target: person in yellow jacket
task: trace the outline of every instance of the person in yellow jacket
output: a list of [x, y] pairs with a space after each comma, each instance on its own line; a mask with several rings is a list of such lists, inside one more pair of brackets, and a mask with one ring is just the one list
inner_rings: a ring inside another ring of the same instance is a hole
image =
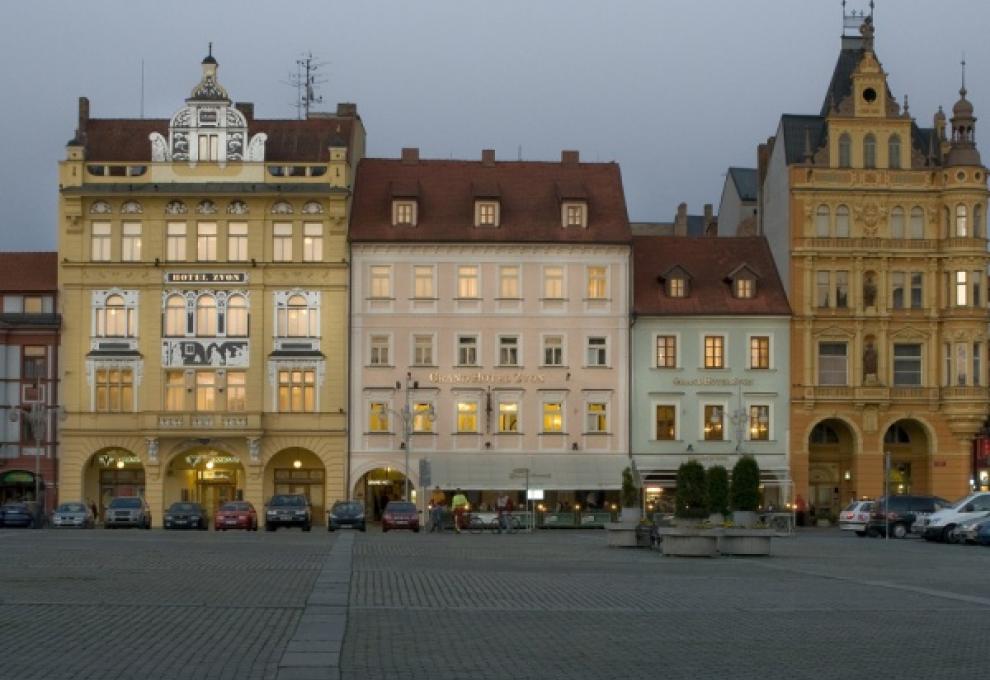
[[454, 514], [454, 525], [456, 533], [461, 533], [463, 523], [465, 514], [469, 505], [467, 498], [458, 487], [451, 502]]

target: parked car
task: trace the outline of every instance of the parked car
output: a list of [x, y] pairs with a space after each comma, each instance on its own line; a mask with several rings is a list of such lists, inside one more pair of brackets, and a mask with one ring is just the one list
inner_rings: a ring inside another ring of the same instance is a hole
[[366, 523], [363, 503], [356, 501], [337, 501], [328, 512], [328, 521], [327, 523], [328, 531], [333, 531], [342, 528], [353, 528], [362, 531], [366, 531]]
[[147, 529], [151, 529], [152, 519], [150, 508], [144, 498], [137, 496], [121, 496], [112, 499], [104, 515], [104, 528], [109, 529], [123, 527], [133, 527]]
[[921, 520], [938, 511], [949, 506], [949, 502], [942, 498], [933, 496], [907, 495], [896, 495], [888, 497], [882, 497], [876, 501], [867, 526], [867, 534], [873, 536], [881, 536], [886, 535], [889, 526], [890, 535], [896, 538], [905, 538], [911, 531], [913, 526]]
[[870, 519], [870, 515], [874, 507], [874, 501], [863, 500], [850, 503], [839, 515], [839, 530], [854, 531], [856, 535], [861, 537], [866, 535], [866, 528]]
[[187, 529], [208, 530], [208, 516], [201, 504], [189, 502], [175, 502], [164, 513], [163, 525], [165, 529]]
[[976, 535], [976, 542], [981, 545], [986, 546], [990, 546], [990, 521], [985, 521], [979, 525]]
[[977, 542], [977, 537], [980, 526], [984, 523], [990, 521], [990, 513], [985, 513], [979, 516], [960, 521], [949, 533], [947, 537], [947, 542], [952, 543], [966, 543], [973, 544]]
[[311, 510], [308, 500], [304, 495], [296, 494], [274, 495], [266, 507], [266, 531], [274, 531], [281, 526], [300, 526], [302, 530], [307, 532], [311, 530], [312, 523]]
[[250, 531], [258, 531], [258, 518], [255, 508], [250, 502], [242, 501], [232, 501], [223, 504], [215, 513], [214, 522], [214, 530], [242, 529]]
[[85, 503], [77, 502], [67, 502], [59, 505], [52, 513], [50, 523], [52, 527], [57, 528], [69, 527], [89, 529], [95, 527], [95, 519], [91, 509]]
[[943, 541], [947, 540], [952, 529], [963, 520], [990, 512], [990, 493], [984, 492], [977, 492], [969, 495], [957, 502], [931, 515], [923, 524], [923, 535], [926, 540]]
[[45, 518], [40, 504], [29, 501], [24, 502], [11, 502], [0, 507], [0, 526], [7, 528], [32, 528], [39, 529], [43, 527]]
[[399, 501], [390, 501], [386, 506], [382, 515], [382, 531], [383, 533], [393, 529], [409, 529], [418, 534], [420, 528], [419, 516], [415, 504], [411, 502]]

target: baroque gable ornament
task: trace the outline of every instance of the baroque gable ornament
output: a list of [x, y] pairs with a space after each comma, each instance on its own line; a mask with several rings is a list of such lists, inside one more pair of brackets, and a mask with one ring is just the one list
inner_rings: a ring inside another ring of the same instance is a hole
[[279, 201], [273, 205], [271, 209], [271, 213], [277, 215], [284, 215], [293, 214], [294, 211], [291, 204], [285, 201]]
[[165, 208], [165, 213], [168, 215], [182, 215], [187, 214], [188, 210], [185, 204], [181, 201], [177, 200], [173, 200], [168, 203]]
[[325, 211], [322, 204], [316, 201], [309, 201], [303, 205], [301, 212], [304, 214], [323, 214]]
[[143, 213], [143, 209], [141, 204], [136, 201], [126, 201], [121, 207], [121, 214], [139, 214]]
[[207, 199], [202, 201], [197, 205], [196, 212], [203, 215], [212, 215], [217, 213], [217, 209], [215, 203], [212, 201]]

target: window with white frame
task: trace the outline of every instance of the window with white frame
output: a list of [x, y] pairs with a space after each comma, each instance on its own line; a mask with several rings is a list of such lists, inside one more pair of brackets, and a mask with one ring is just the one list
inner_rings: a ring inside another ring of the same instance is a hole
[[607, 299], [607, 267], [603, 266], [589, 266], [586, 271], [587, 273], [587, 298], [592, 299]]
[[563, 225], [566, 227], [583, 227], [587, 226], [587, 207], [585, 203], [581, 202], [568, 202], [563, 204]]
[[212, 262], [217, 260], [217, 224], [214, 222], [201, 222], [197, 224], [197, 260], [201, 262]]
[[770, 438], [770, 409], [769, 405], [761, 404], [749, 405], [748, 421], [749, 419], [748, 435], [750, 440], [755, 441], [768, 441]]
[[436, 293], [434, 287], [434, 266], [430, 265], [415, 265], [413, 268], [414, 297], [420, 299], [432, 299], [436, 297]]
[[543, 364], [546, 366], [562, 366], [564, 363], [564, 358], [563, 337], [559, 335], [548, 335], [543, 337]]
[[704, 404], [703, 409], [704, 420], [703, 429], [703, 439], [707, 441], [720, 441], [724, 440], [724, 406], [720, 404]]
[[677, 337], [674, 335], [658, 335], [656, 338], [656, 368], [677, 368]]
[[95, 398], [94, 411], [99, 412], [129, 412], [134, 410], [134, 374], [132, 369], [120, 367], [98, 368], [94, 371], [95, 384]]
[[501, 433], [519, 433], [519, 401], [499, 401], [498, 424], [498, 431]]
[[831, 228], [831, 223], [830, 208], [826, 205], [822, 204], [817, 207], [815, 223], [815, 236], [821, 238], [826, 238], [830, 236]]
[[369, 345], [369, 365], [374, 366], [389, 366], [389, 344], [389, 336], [385, 334], [374, 334], [370, 336]]
[[246, 385], [246, 372], [234, 370], [227, 370], [226, 375], [226, 410], [234, 412], [242, 412], [247, 410]]
[[586, 404], [585, 433], [604, 433], [608, 432], [607, 402], [589, 402]]
[[247, 223], [241, 222], [228, 223], [227, 231], [228, 235], [227, 240], [227, 260], [234, 262], [242, 262], [248, 260], [248, 227]]
[[847, 342], [820, 342], [819, 347], [818, 366], [819, 384], [825, 386], [843, 386], [847, 384]]
[[499, 267], [499, 297], [505, 299], [517, 299], [521, 297], [520, 286], [520, 267], [517, 265], [503, 265]]
[[519, 336], [499, 336], [499, 352], [498, 361], [500, 366], [519, 366]]
[[922, 382], [922, 345], [918, 343], [894, 343], [894, 386], [920, 386]]
[[457, 267], [457, 297], [463, 299], [474, 299], [480, 297], [479, 274], [479, 267], [475, 265], [462, 265]]
[[724, 336], [718, 335], [706, 335], [704, 338], [704, 369], [721, 369], [725, 368], [725, 340]]
[[285, 262], [292, 261], [292, 251], [293, 229], [292, 223], [274, 223], [273, 228], [273, 261], [278, 262]]
[[591, 336], [587, 338], [587, 366], [607, 366], [607, 338], [603, 336]]
[[323, 224], [318, 222], [308, 222], [303, 224], [303, 261], [308, 262], [321, 262], [323, 259]]
[[770, 369], [770, 336], [750, 336], [750, 369]]
[[200, 295], [196, 300], [196, 315], [195, 313], [196, 324], [195, 335], [199, 337], [215, 337], [218, 333], [218, 323], [217, 302], [215, 297], [211, 295]]
[[95, 329], [96, 337], [119, 338], [135, 337], [137, 333], [136, 324], [136, 310], [134, 305], [128, 305], [123, 295], [119, 294], [109, 294], [104, 300], [103, 305], [95, 309], [96, 320]]
[[544, 298], [549, 299], [558, 300], [564, 298], [564, 271], [563, 267], [557, 266], [548, 266], [543, 268], [543, 288]]
[[121, 247], [121, 260], [127, 262], [135, 262], [141, 260], [142, 246], [142, 224], [139, 222], [122, 222]]
[[226, 337], [247, 337], [249, 333], [249, 316], [247, 298], [243, 295], [235, 294], [228, 297], [226, 304], [226, 310], [224, 328]]
[[677, 439], [677, 407], [673, 404], [657, 404], [655, 407], [655, 439], [661, 441], [673, 441]]
[[957, 271], [955, 274], [955, 306], [966, 306], [968, 298], [968, 276], [966, 271]]
[[910, 220], [910, 239], [924, 239], [924, 210], [920, 207], [915, 207], [911, 209]]
[[955, 214], [955, 226], [954, 235], [957, 237], [965, 237], [969, 236], [967, 207], [962, 204], [956, 205]]
[[413, 336], [413, 364], [417, 366], [434, 366], [434, 357], [433, 344], [434, 336], [430, 334], [417, 334]]
[[835, 227], [835, 235], [839, 238], [848, 238], [850, 235], [850, 211], [847, 205], [840, 205], [836, 208]]
[[890, 223], [890, 237], [893, 239], [901, 239], [905, 238], [905, 213], [903, 207], [897, 206], [891, 210], [889, 225]]
[[392, 269], [391, 265], [373, 265], [369, 267], [370, 287], [370, 297], [374, 299], [390, 299], [392, 296], [392, 288], [391, 283], [392, 273]]
[[542, 432], [547, 433], [562, 433], [564, 424], [563, 419], [563, 403], [559, 401], [548, 401], [542, 403]]
[[111, 224], [108, 222], [92, 222], [91, 247], [91, 261], [110, 261], [111, 257]]
[[476, 216], [475, 226], [484, 226], [491, 227], [498, 226], [499, 214], [499, 206], [498, 201], [476, 201], [475, 206], [475, 218]]
[[278, 370], [278, 407], [280, 412], [314, 412], [316, 408], [316, 370], [299, 368]]
[[186, 335], [188, 331], [187, 310], [186, 300], [182, 295], [174, 294], [167, 297], [165, 308], [164, 336], [169, 337], [181, 337]]
[[165, 377], [165, 411], [182, 411], [186, 410], [185, 401], [186, 394], [185, 371], [167, 371]]
[[393, 226], [403, 225], [408, 226], [415, 226], [417, 217], [416, 202], [407, 200], [396, 200], [392, 202], [392, 222]]
[[203, 370], [196, 372], [196, 391], [195, 395], [196, 399], [196, 411], [202, 412], [209, 411], [215, 411], [217, 406], [216, 401], [216, 394], [217, 386], [216, 375], [214, 371]]
[[277, 310], [276, 321], [276, 337], [318, 337], [318, 319], [319, 299], [318, 294], [310, 293], [305, 295], [301, 294], [276, 295], [276, 306]]
[[380, 401], [369, 401], [368, 420], [368, 431], [372, 433], [386, 433], [390, 432], [389, 413], [387, 403]]
[[456, 406], [456, 432], [461, 433], [478, 433], [478, 401], [462, 399], [457, 401]]
[[475, 335], [462, 335], [457, 337], [457, 358], [459, 366], [476, 366], [478, 358], [478, 337]]
[[417, 433], [428, 433], [433, 432], [433, 423], [434, 419], [433, 410], [433, 405], [428, 402], [414, 402], [412, 405], [412, 432]]
[[186, 232], [187, 226], [185, 222], [169, 222], [166, 226], [166, 260], [176, 262], [186, 260]]

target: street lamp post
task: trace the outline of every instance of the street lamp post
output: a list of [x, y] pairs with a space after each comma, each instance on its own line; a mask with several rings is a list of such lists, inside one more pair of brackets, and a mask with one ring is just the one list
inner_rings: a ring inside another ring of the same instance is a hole
[[[42, 455], [41, 448], [47, 433], [49, 416], [51, 412], [61, 413], [60, 407], [53, 407], [39, 401], [32, 403], [30, 407], [21, 406], [19, 410], [11, 410], [10, 415], [10, 421], [15, 422], [20, 419], [25, 419], [30, 429], [35, 445], [34, 486], [34, 502], [40, 502], [40, 460]], [[47, 456], [47, 449], [45, 455]]]
[[[410, 389], [418, 388], [418, 382], [411, 379], [411, 373], [407, 372], [404, 387], [401, 382], [396, 381], [396, 389], [404, 389], [404, 404], [401, 410], [397, 411], [383, 406], [381, 410], [392, 414], [402, 422], [402, 439], [404, 451], [404, 476], [404, 499], [407, 503], [410, 499], [410, 462], [411, 436], [413, 432], [414, 422], [417, 414], [413, 412], [410, 406]], [[422, 415], [431, 422], [435, 419], [434, 406], [430, 404], [427, 410]]]

